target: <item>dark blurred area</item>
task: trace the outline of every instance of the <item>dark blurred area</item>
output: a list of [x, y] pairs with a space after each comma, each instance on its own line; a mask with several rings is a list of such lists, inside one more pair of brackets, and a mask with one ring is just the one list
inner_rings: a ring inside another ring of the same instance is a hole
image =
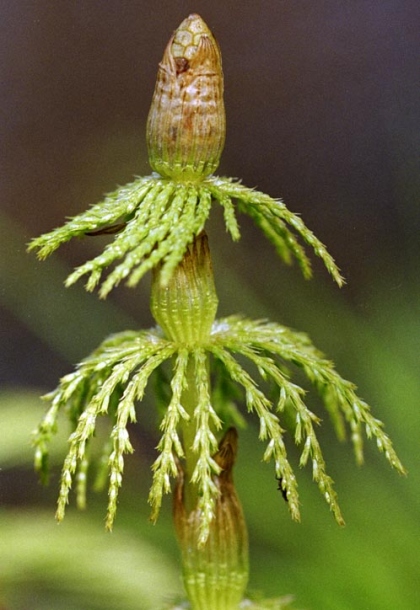
[[[383, 525], [395, 546], [378, 550], [380, 570], [373, 586], [364, 573], [345, 574], [357, 592], [336, 591], [329, 596], [321, 584], [337, 551], [322, 544], [322, 533], [310, 516], [312, 502], [318, 502], [307, 472], [306, 531], [282, 519], [285, 541], [281, 566], [291, 557], [289, 580], [274, 577], [279, 550], [258, 518], [258, 501], [252, 498], [250, 481], [261, 482], [246, 460], [239, 478], [250, 513], [250, 528], [255, 540], [255, 563], [269, 561], [271, 577], [264, 580], [264, 570], [257, 565], [254, 587], [272, 585], [272, 594], [294, 592], [310, 609], [413, 609], [419, 595], [409, 588], [417, 560], [409, 551], [405, 560], [396, 550], [396, 540], [412, 539], [413, 516], [420, 503], [415, 472], [418, 391], [420, 210], [420, 3], [416, 0], [211, 2], [96, 0], [58, 2], [17, 0], [0, 3], [1, 128], [0, 231], [0, 388], [47, 391], [107, 334], [124, 328], [151, 326], [148, 280], [132, 291], [122, 286], [104, 303], [78, 286], [65, 291], [62, 283], [70, 269], [101, 248], [107, 237], [71, 243], [43, 264], [25, 253], [26, 242], [99, 201], [103, 194], [139, 175], [149, 174], [144, 131], [158, 64], [171, 33], [190, 12], [198, 12], [212, 29], [222, 48], [228, 132], [219, 174], [240, 177], [244, 183], [283, 199], [330, 249], [349, 284], [339, 292], [316, 261], [314, 281], [305, 284], [297, 269], [285, 269], [269, 245], [247, 217], [240, 217], [242, 240], [231, 244], [216, 209], [208, 226], [222, 315], [240, 311], [254, 317], [266, 317], [307, 331], [344, 374], [355, 381], [393, 437], [410, 471], [410, 491], [371, 450], [366, 475], [372, 486], [363, 487], [359, 497], [390, 501], [390, 521]], [[36, 506], [43, 494], [32, 482], [28, 461], [0, 474], [2, 501], [7, 508], [26, 503]], [[332, 447], [333, 477], [339, 481], [343, 467], [351, 494], [358, 494], [365, 473], [353, 473], [349, 446]], [[303, 553], [309, 535], [329, 558], [327, 564], [296, 560], [298, 545]], [[346, 566], [360, 561], [356, 543], [364, 543], [363, 531], [349, 530]], [[353, 516], [349, 491], [346, 508], [357, 524], [374, 527], [377, 518], [357, 504]], [[153, 417], [148, 416], [146, 431], [138, 434], [149, 452], [153, 449]], [[332, 519], [327, 513], [321, 523], [334, 542]], [[277, 487], [270, 468], [264, 467], [267, 490]], [[399, 522], [400, 495], [411, 526]], [[379, 592], [364, 605], [362, 592], [372, 586]], [[388, 573], [407, 579], [403, 584], [389, 583]], [[313, 585], [305, 583], [305, 571], [312, 574]], [[256, 445], [257, 463], [263, 448]]]

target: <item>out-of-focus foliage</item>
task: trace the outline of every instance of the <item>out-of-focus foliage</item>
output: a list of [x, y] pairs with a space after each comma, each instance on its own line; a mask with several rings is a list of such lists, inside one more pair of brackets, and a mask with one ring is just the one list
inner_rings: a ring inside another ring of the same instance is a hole
[[[33, 505], [29, 496], [26, 504], [19, 506], [2, 506], [0, 510], [0, 572], [1, 576], [0, 601], [6, 610], [21, 610], [30, 607], [34, 610], [44, 610], [49, 607], [75, 610], [79, 608], [119, 608], [123, 609], [156, 608], [180, 589], [177, 565], [165, 555], [165, 549], [145, 540], [139, 532], [135, 533], [123, 522], [113, 536], [106, 534], [97, 513], [75, 513], [62, 528], [55, 525], [51, 509]], [[8, 479], [21, 476], [24, 470], [30, 469], [33, 458], [29, 442], [29, 433], [44, 410], [35, 393], [9, 391], [0, 393], [0, 408], [2, 427], [2, 441], [0, 449], [0, 460], [4, 470], [8, 470]], [[56, 451], [51, 456], [53, 462], [60, 462], [64, 449], [65, 438], [61, 434], [55, 445]], [[148, 524], [144, 515], [136, 519]], [[8, 489], [3, 489], [3, 498]]]
[[82, 608], [101, 609], [106, 608], [133, 609], [159, 607], [166, 593], [168, 597], [179, 588], [176, 566], [165, 558], [163, 549], [159, 550], [126, 530], [120, 532], [115, 536], [108, 536], [91, 521], [76, 519], [64, 528], [55, 528], [49, 512], [36, 510], [25, 510], [12, 514], [2, 514], [0, 522], [0, 533], [2, 544], [0, 555], [0, 566], [2, 578], [1, 597], [6, 609], [12, 610], [30, 608], [34, 610], [42, 610], [52, 607], [65, 610]]

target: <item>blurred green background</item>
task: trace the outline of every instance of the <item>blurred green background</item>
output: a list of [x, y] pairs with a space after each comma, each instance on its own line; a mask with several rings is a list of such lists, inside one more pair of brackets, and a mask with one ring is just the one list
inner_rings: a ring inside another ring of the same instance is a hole
[[106, 495], [89, 496], [89, 510], [81, 514], [72, 505], [62, 526], [56, 527], [53, 518], [60, 462], [65, 450], [65, 423], [54, 446], [54, 471], [50, 487], [43, 489], [33, 475], [29, 435], [45, 409], [37, 397], [49, 389], [111, 331], [151, 326], [148, 279], [136, 291], [121, 287], [104, 303], [78, 286], [66, 291], [62, 283], [71, 268], [99, 250], [101, 238], [72, 243], [42, 265], [24, 252], [26, 243], [132, 178], [149, 172], [143, 135], [158, 63], [172, 31], [189, 12], [200, 12], [221, 43], [224, 62], [228, 134], [220, 174], [242, 177], [245, 184], [283, 198], [329, 247], [349, 283], [338, 291], [317, 263], [313, 282], [304, 282], [296, 269], [286, 269], [247, 218], [241, 218], [242, 241], [231, 244], [216, 209], [208, 226], [222, 315], [241, 312], [254, 317], [266, 317], [308, 332], [316, 344], [333, 359], [342, 375], [353, 380], [389, 433], [410, 475], [405, 480], [393, 472], [371, 444], [367, 444], [365, 467], [356, 469], [350, 446], [338, 444], [325, 421], [320, 436], [348, 526], [338, 529], [306, 470], [300, 472], [303, 523], [291, 523], [271, 467], [261, 463], [263, 449], [252, 422], [241, 436], [237, 481], [248, 521], [251, 545], [251, 589], [272, 596], [294, 593], [298, 609], [316, 610], [413, 610], [419, 607], [420, 541], [419, 409], [420, 287], [419, 277], [420, 109], [418, 102], [420, 4], [415, 0], [221, 2], [84, 0], [62, 2], [17, 0], [0, 5], [1, 108], [0, 253], [0, 610], [155, 609], [181, 592], [177, 551], [171, 523], [170, 498], [156, 527], [148, 523], [147, 493], [157, 437], [152, 395], [139, 409], [139, 424], [133, 431], [136, 453], [128, 461], [114, 534], [103, 532]]

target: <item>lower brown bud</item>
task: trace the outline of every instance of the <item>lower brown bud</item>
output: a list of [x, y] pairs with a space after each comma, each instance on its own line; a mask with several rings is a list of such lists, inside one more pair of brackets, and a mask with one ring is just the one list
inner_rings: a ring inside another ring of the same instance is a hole
[[174, 520], [182, 556], [184, 585], [193, 610], [236, 610], [243, 597], [248, 580], [248, 537], [241, 505], [233, 483], [232, 471], [237, 451], [237, 433], [234, 428], [230, 428], [220, 442], [218, 451], [213, 457], [223, 470], [214, 480], [220, 492], [215, 504], [214, 517], [210, 525], [210, 533], [205, 546], [199, 546], [200, 511], [196, 509], [188, 513], [184, 505], [183, 493], [186, 483], [182, 466], [179, 464], [179, 475], [174, 497]]

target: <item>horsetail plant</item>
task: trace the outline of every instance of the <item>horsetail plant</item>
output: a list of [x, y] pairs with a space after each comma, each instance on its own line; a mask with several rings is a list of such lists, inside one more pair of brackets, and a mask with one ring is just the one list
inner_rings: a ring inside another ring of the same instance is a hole
[[[65, 225], [33, 240], [29, 246], [42, 260], [73, 237], [104, 233], [116, 235], [100, 254], [75, 270], [66, 281], [67, 287], [87, 275], [87, 291], [98, 287], [102, 299], [123, 280], [133, 288], [148, 271], [152, 271], [151, 310], [158, 326], [146, 331], [127, 331], [110, 336], [71, 373], [62, 378], [58, 387], [44, 398], [52, 404], [34, 434], [36, 468], [45, 479], [48, 471], [48, 443], [56, 430], [58, 413], [65, 409], [73, 427], [62, 472], [56, 519], [61, 521], [75, 480], [78, 505], [85, 506], [86, 476], [98, 417], [108, 417], [112, 430], [102, 449], [101, 468], [110, 481], [106, 527], [113, 526], [126, 455], [133, 451], [127, 426], [141, 416], [140, 406], [151, 375], [158, 375], [169, 396], [163, 415], [149, 498], [153, 522], [157, 519], [164, 494], [171, 492], [174, 479], [174, 519], [182, 557], [184, 582], [191, 610], [281, 609], [289, 600], [243, 601], [248, 577], [248, 552], [246, 524], [231, 475], [237, 452], [237, 426], [243, 419], [236, 404], [239, 387], [247, 410], [259, 420], [259, 438], [267, 443], [262, 459], [273, 462], [275, 473], [293, 519], [300, 520], [298, 485], [284, 440], [287, 428], [301, 450], [299, 466], [311, 465], [314, 480], [339, 525], [344, 522], [316, 433], [321, 419], [305, 405], [305, 390], [292, 381], [293, 368], [301, 370], [319, 395], [341, 440], [349, 427], [357, 462], [363, 462], [363, 435], [376, 438], [378, 448], [397, 471], [405, 473], [381, 422], [372, 416], [369, 406], [356, 395], [355, 386], [338, 375], [332, 363], [314, 347], [307, 335], [272, 322], [251, 320], [236, 315], [216, 320], [217, 298], [205, 225], [214, 201], [223, 206], [225, 225], [233, 240], [240, 238], [236, 211], [248, 214], [264, 232], [286, 264], [295, 259], [306, 278], [311, 277], [311, 265], [305, 246], [310, 246], [340, 287], [344, 281], [336, 264], [323, 245], [301, 220], [277, 199], [242, 185], [238, 180], [214, 176], [225, 140], [225, 118], [220, 48], [207, 26], [195, 13], [183, 21], [168, 43], [159, 70], [147, 125], [147, 144], [153, 173], [116, 190], [102, 202], [70, 220]], [[169, 382], [161, 372], [168, 361], [174, 372]], [[247, 359], [258, 373], [255, 378], [242, 363]], [[105, 280], [102, 273], [113, 265]]]

